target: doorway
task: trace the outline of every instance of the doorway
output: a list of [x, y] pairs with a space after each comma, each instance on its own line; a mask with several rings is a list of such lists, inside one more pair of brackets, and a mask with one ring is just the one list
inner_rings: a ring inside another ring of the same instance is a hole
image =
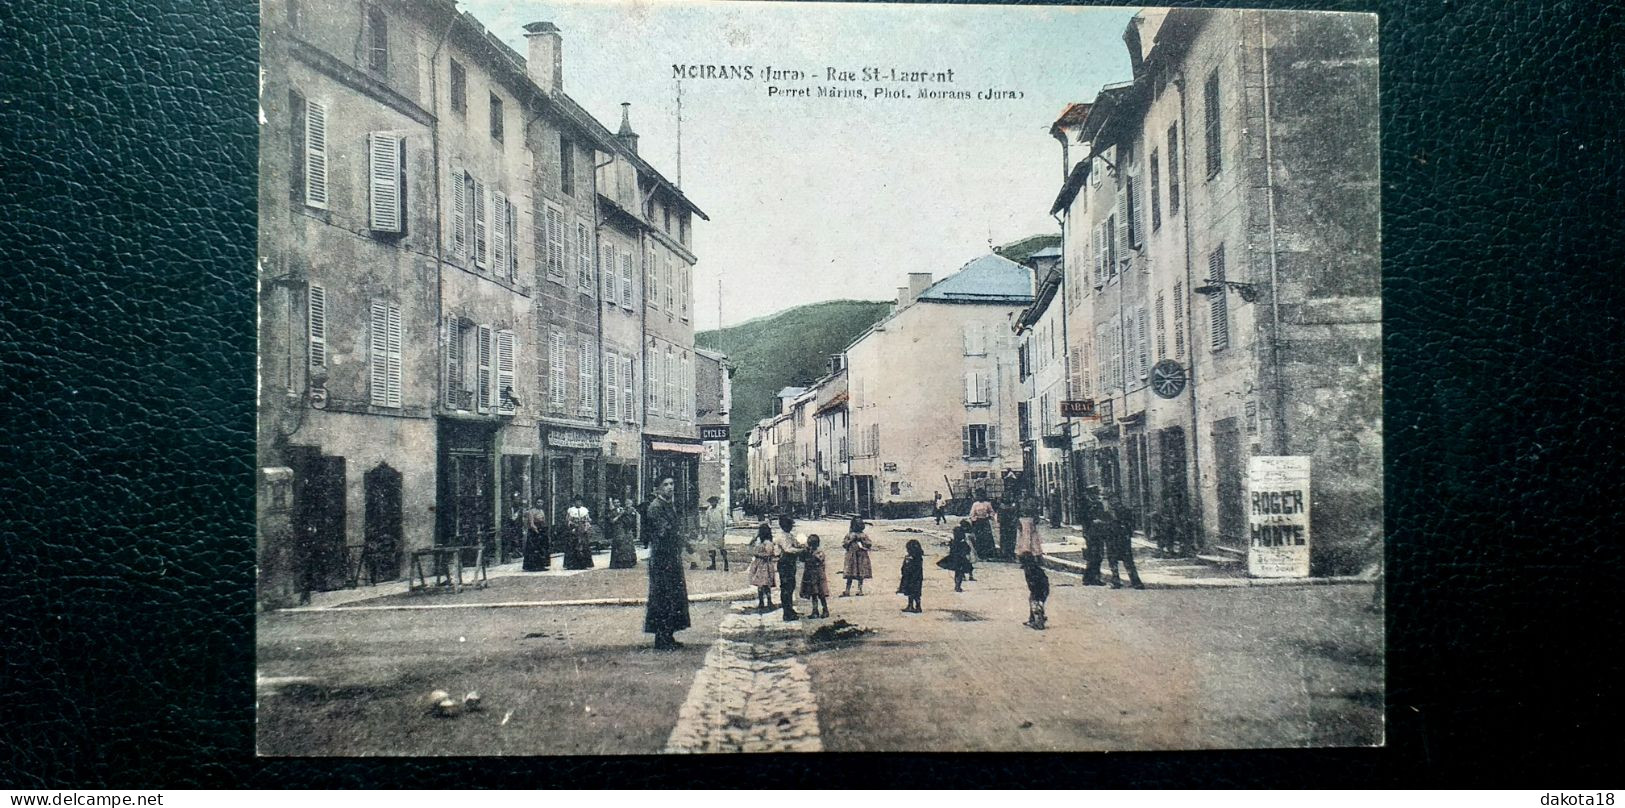
[[381, 463], [364, 475], [364, 541], [357, 578], [364, 572], [369, 582], [396, 580], [401, 569], [402, 523], [402, 474], [385, 463]]
[[315, 449], [302, 453], [295, 471], [296, 484], [294, 493], [295, 563], [299, 591], [305, 600], [312, 591], [328, 591], [343, 586], [347, 578], [345, 458], [337, 456], [322, 456]]
[[1228, 548], [1239, 550], [1245, 548], [1244, 526], [1245, 522], [1243, 480], [1240, 450], [1240, 435], [1236, 418], [1232, 417], [1215, 422], [1213, 432], [1217, 479], [1216, 483], [1219, 543]]

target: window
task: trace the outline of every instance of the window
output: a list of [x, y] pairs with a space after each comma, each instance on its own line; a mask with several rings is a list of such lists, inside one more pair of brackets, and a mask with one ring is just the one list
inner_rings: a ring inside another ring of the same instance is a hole
[[617, 263], [616, 249], [614, 243], [600, 240], [600, 273], [604, 281], [604, 298], [607, 303], [612, 306], [616, 305], [619, 301], [618, 281], [619, 275]]
[[509, 247], [506, 240], [507, 230], [507, 201], [496, 189], [492, 187], [489, 200], [492, 216], [491, 231], [491, 266], [497, 276], [506, 276]]
[[387, 18], [381, 8], [374, 6], [367, 9], [367, 61], [369, 69], [379, 72], [386, 72], [388, 64], [388, 33]]
[[1156, 356], [1159, 361], [1166, 359], [1167, 355], [1166, 322], [1165, 311], [1165, 299], [1163, 293], [1158, 292], [1155, 299]]
[[466, 258], [468, 251], [468, 226], [470, 218], [467, 209], [471, 199], [472, 179], [463, 171], [454, 169], [449, 183], [452, 195], [451, 210], [451, 247], [454, 258], [460, 260]]
[[622, 403], [624, 420], [630, 423], [636, 420], [634, 390], [634, 375], [635, 361], [634, 357], [626, 357], [622, 360], [624, 364], [621, 379], [623, 392]]
[[1180, 193], [1179, 174], [1178, 127], [1177, 123], [1169, 126], [1167, 138], [1168, 199], [1168, 213], [1170, 217], [1177, 215], [1180, 208]]
[[559, 166], [560, 188], [563, 194], [574, 196], [574, 175], [573, 166], [574, 150], [573, 143], [567, 138], [561, 135], [559, 143]]
[[482, 268], [489, 268], [490, 215], [485, 183], [477, 178], [472, 182], [473, 219], [474, 231], [473, 235], [474, 259], [475, 265]]
[[1128, 309], [1125, 313], [1123, 323], [1122, 339], [1129, 341], [1127, 348], [1126, 362], [1127, 366], [1123, 371], [1126, 379], [1137, 377], [1133, 342], [1135, 335], [1136, 315], [1134, 309]]
[[494, 359], [493, 330], [487, 325], [475, 326], [477, 375], [476, 384], [477, 412], [489, 413], [495, 404], [497, 391], [494, 376], [495, 363]]
[[686, 210], [678, 216], [679, 234], [679, 241], [685, 246], [689, 246], [689, 234], [691, 219], [690, 215]]
[[1185, 355], [1185, 314], [1186, 304], [1184, 294], [1183, 281], [1175, 283], [1173, 291], [1173, 309], [1174, 355], [1176, 359], [1183, 359]]
[[504, 138], [504, 119], [503, 100], [492, 92], [489, 99], [490, 111], [490, 134], [493, 140], [501, 143]]
[[656, 414], [662, 411], [661, 398], [664, 387], [663, 355], [652, 341], [648, 352], [649, 360], [645, 368], [645, 381], [648, 392], [648, 399], [646, 407], [646, 414]]
[[327, 107], [324, 102], [302, 98], [293, 93], [290, 98], [296, 119], [292, 128], [297, 142], [294, 150], [296, 166], [295, 176], [302, 180], [302, 191], [303, 203], [309, 207], [325, 210], [328, 206], [328, 160], [326, 144], [326, 123]]
[[596, 408], [596, 390], [595, 369], [597, 362], [597, 356], [593, 339], [583, 338], [579, 345], [578, 368], [579, 400], [578, 412], [583, 415], [593, 414]]
[[548, 275], [563, 283], [564, 275], [564, 254], [562, 212], [557, 208], [548, 205], [545, 209], [546, 231], [547, 244], [546, 249]]
[[401, 311], [398, 305], [375, 299], [371, 305], [371, 319], [369, 333], [369, 379], [370, 404], [377, 407], [400, 408], [402, 404], [402, 328]]
[[1018, 347], [1018, 379], [1023, 380], [1032, 375], [1029, 363], [1029, 356], [1030, 340], [1024, 338], [1022, 342]]
[[509, 330], [496, 331], [497, 360], [496, 365], [496, 381], [497, 411], [502, 414], [514, 414], [516, 397], [514, 389], [517, 352], [517, 344], [515, 334]]
[[507, 255], [506, 274], [509, 282], [518, 282], [518, 244], [517, 233], [518, 223], [517, 210], [510, 200], [504, 198], [504, 206], [505, 210], [504, 219], [506, 225], [504, 239], [507, 246]]
[[472, 409], [472, 398], [469, 394], [465, 378], [464, 345], [467, 328], [460, 318], [452, 317], [445, 320], [443, 377], [445, 396], [445, 405], [447, 409], [465, 410]]
[[1160, 176], [1159, 155], [1157, 150], [1153, 149], [1150, 156], [1149, 167], [1150, 180], [1149, 185], [1149, 198], [1151, 217], [1151, 227], [1153, 233], [1159, 230], [1162, 222], [1160, 199]]
[[1108, 329], [1106, 324], [1097, 324], [1095, 331], [1095, 337], [1093, 345], [1095, 353], [1096, 385], [1099, 392], [1103, 394], [1110, 388], [1108, 383], [1109, 353]]
[[604, 358], [605, 409], [608, 420], [615, 421], [620, 419], [621, 409], [620, 395], [621, 391], [620, 374], [621, 365], [619, 356], [615, 352], [606, 351]]
[[1137, 375], [1143, 382], [1148, 376], [1150, 363], [1149, 358], [1148, 319], [1146, 307], [1140, 306], [1137, 311], [1136, 326], [1136, 333], [1132, 335], [1136, 342], [1137, 348]]
[[669, 205], [662, 205], [663, 217], [663, 228], [665, 232], [669, 234], [672, 229], [672, 211]]
[[625, 310], [632, 310], [635, 304], [633, 293], [634, 280], [633, 257], [629, 250], [621, 254], [621, 304]]
[[405, 139], [401, 136], [383, 132], [373, 132], [368, 135], [367, 146], [369, 174], [369, 228], [375, 232], [404, 233], [405, 173]]
[[1031, 421], [1029, 403], [1025, 401], [1017, 403], [1018, 429], [1019, 438], [1024, 441], [1032, 439]]
[[663, 411], [666, 416], [670, 417], [675, 414], [677, 394], [676, 387], [676, 357], [672, 346], [667, 346], [663, 365], [664, 393], [664, 404]]
[[591, 232], [585, 222], [578, 222], [576, 236], [576, 249], [578, 280], [578, 286], [590, 293], [594, 283], [592, 275], [592, 258], [593, 254]]
[[1206, 79], [1204, 90], [1204, 112], [1206, 163], [1208, 179], [1214, 177], [1221, 169], [1220, 147], [1222, 142], [1218, 72], [1216, 68]]
[[962, 456], [966, 459], [990, 459], [997, 456], [997, 427], [989, 425], [969, 425], [962, 428]]
[[681, 354], [679, 366], [677, 416], [685, 421], [690, 420], [695, 407], [692, 392], [692, 378], [690, 370], [691, 359], [686, 351]]
[[550, 335], [549, 356], [549, 402], [554, 409], [562, 409], [566, 402], [566, 360], [567, 354], [566, 337], [562, 332], [554, 330]]
[[962, 333], [963, 341], [963, 354], [969, 356], [986, 354], [986, 337], [983, 323], [969, 322], [964, 324]]
[[467, 110], [467, 86], [466, 70], [463, 65], [453, 58], [450, 62], [450, 103], [454, 112], [466, 116]]
[[677, 267], [681, 282], [680, 295], [680, 307], [679, 311], [681, 319], [686, 322], [689, 318], [689, 313], [691, 289], [691, 267], [684, 262]]
[[972, 371], [964, 374], [965, 385], [964, 392], [966, 406], [987, 406], [991, 404], [991, 386], [992, 379], [990, 374]]
[[647, 248], [643, 256], [644, 266], [646, 277], [646, 299], [650, 307], [659, 308], [659, 290], [657, 262], [654, 257], [652, 248]]
[[665, 288], [665, 309], [669, 316], [674, 310], [676, 292], [675, 273], [673, 259], [668, 253], [665, 257], [664, 264], [665, 270], [664, 274]]
[[896, 481], [890, 483], [890, 495], [901, 495], [900, 482], [894, 482]]
[[1209, 295], [1210, 313], [1210, 347], [1214, 352], [1228, 348], [1229, 340], [1228, 315], [1226, 294], [1222, 283], [1226, 278], [1224, 246], [1222, 244], [1210, 254], [1208, 264], [1210, 282], [1221, 287], [1218, 292]]
[[324, 372], [326, 368], [326, 337], [327, 309], [325, 287], [312, 284], [309, 288], [308, 313], [308, 346], [307, 351], [309, 368], [314, 373]]

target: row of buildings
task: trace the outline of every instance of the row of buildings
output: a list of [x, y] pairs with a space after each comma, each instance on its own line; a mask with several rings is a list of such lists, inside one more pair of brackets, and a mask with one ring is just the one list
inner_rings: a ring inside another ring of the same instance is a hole
[[1245, 476], [1249, 456], [1307, 456], [1311, 462], [1313, 568], [1319, 573], [1351, 571], [1368, 562], [1382, 533], [1381, 333], [1376, 30], [1370, 16], [1177, 9], [1139, 12], [1124, 32], [1133, 79], [1101, 88], [1092, 101], [1070, 105], [1050, 127], [1060, 146], [1059, 192], [1050, 211], [1062, 228], [1057, 250], [1032, 252], [1019, 265], [992, 254], [933, 285], [929, 274], [910, 274], [892, 312], [832, 361], [832, 373], [806, 389], [783, 390], [779, 414], [754, 428], [748, 450], [751, 497], [785, 507], [850, 509], [881, 516], [922, 513], [936, 491], [962, 499], [980, 487], [997, 496], [1013, 485], [1037, 496], [1052, 521], [1077, 524], [1088, 485], [1123, 500], [1137, 531], [1169, 547], [1244, 550], [1249, 542]]
[[713, 493], [726, 497], [726, 456], [701, 441], [701, 426], [727, 422], [726, 358], [695, 349], [693, 321], [694, 223], [707, 217], [679, 187], [641, 157], [627, 107], [613, 133], [565, 93], [563, 33], [545, 21], [524, 26], [529, 53], [521, 56], [449, 0], [372, 0], [350, 5], [302, 0], [262, 2], [262, 53], [259, 314], [259, 563], [263, 604], [365, 578], [389, 579], [403, 574], [409, 552], [438, 545], [483, 546], [504, 557], [509, 547], [499, 540], [517, 508], [538, 499], [556, 517], [579, 495], [598, 514], [611, 498], [640, 502], [652, 480], [673, 475], [688, 506]]

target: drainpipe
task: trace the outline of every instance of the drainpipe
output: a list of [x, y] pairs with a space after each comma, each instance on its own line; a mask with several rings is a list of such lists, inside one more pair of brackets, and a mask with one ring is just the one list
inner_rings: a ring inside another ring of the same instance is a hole
[[[594, 375], [595, 383], [599, 389], [596, 399], [597, 415], [597, 426], [605, 427], [604, 362], [605, 351], [604, 338], [604, 303], [603, 299], [601, 229], [604, 221], [601, 215], [598, 188], [598, 169], [614, 164], [613, 154], [611, 159], [604, 163], [593, 163], [591, 190], [594, 223], [593, 238], [595, 249], [591, 258], [593, 266], [600, 270], [593, 276], [594, 286], [593, 296], [596, 311], [597, 371]], [[602, 514], [607, 510], [607, 502], [610, 495], [606, 485], [598, 485], [596, 480], [594, 486], [603, 493], [603, 499], [598, 505]], [[608, 457], [598, 464], [599, 473], [607, 483]], [[613, 273], [616, 269], [610, 266], [609, 271]]]
[[[1183, 319], [1186, 333], [1186, 343], [1189, 354], [1186, 391], [1190, 408], [1190, 461], [1191, 473], [1190, 500], [1192, 528], [1198, 531], [1197, 538], [1206, 538], [1200, 526], [1204, 512], [1199, 447], [1199, 425], [1195, 366], [1197, 353], [1192, 313], [1186, 302], [1193, 290], [1192, 192], [1188, 149], [1180, 148], [1184, 155], [1180, 160], [1181, 184], [1185, 193], [1183, 214], [1184, 232], [1185, 294], [1174, 304], [1185, 308]], [[1179, 94], [1180, 147], [1188, 143], [1189, 133], [1187, 110], [1186, 75], [1181, 68], [1175, 81]]]
[[1280, 355], [1281, 351], [1275, 188], [1273, 178], [1273, 162], [1269, 57], [1266, 43], [1267, 31], [1267, 15], [1260, 14], [1260, 49], [1262, 61], [1262, 111], [1264, 123], [1266, 186], [1270, 249], [1270, 283], [1272, 328], [1270, 341], [1271, 361], [1275, 385], [1276, 418], [1274, 431], [1276, 455], [1285, 455], [1289, 452], [1288, 444], [1285, 382]]
[[[443, 194], [441, 179], [445, 169], [441, 165], [439, 133], [440, 117], [438, 106], [438, 57], [457, 19], [454, 15], [437, 41], [430, 58], [430, 82], [429, 105], [433, 122], [429, 128], [430, 133], [433, 170], [435, 238], [435, 277], [436, 287], [435, 304], [437, 343], [445, 334], [444, 317], [444, 226], [442, 206]], [[447, 397], [447, 382], [440, 373], [436, 375], [439, 379], [436, 407], [444, 407]], [[444, 524], [442, 513], [435, 507], [435, 537], [430, 540], [436, 543], [443, 537]], [[436, 507], [439, 503], [438, 492], [444, 481], [439, 479], [438, 444], [437, 438], [436, 465]], [[445, 353], [451, 346], [445, 345], [437, 359], [441, 368], [445, 367], [446, 358]]]
[[[1071, 352], [1068, 323], [1069, 317], [1067, 271], [1067, 236], [1070, 217], [1069, 213], [1065, 215], [1051, 215], [1060, 225], [1062, 231], [1060, 272], [1061, 314], [1063, 358], [1063, 402], [1073, 395], [1070, 361]], [[1064, 420], [1067, 439], [1062, 466], [1067, 476], [1065, 483], [1072, 485], [1074, 473], [1072, 469], [1073, 457], [1071, 442], [1073, 421], [1071, 416], [1066, 416]], [[1063, 160], [1066, 149], [1065, 141], [1063, 137]]]

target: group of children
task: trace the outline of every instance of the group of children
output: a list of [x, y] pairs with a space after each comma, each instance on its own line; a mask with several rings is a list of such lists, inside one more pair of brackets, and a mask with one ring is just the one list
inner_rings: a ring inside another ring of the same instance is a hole
[[[749, 581], [758, 591], [758, 611], [774, 610], [772, 590], [780, 587], [776, 569], [781, 569], [787, 557], [799, 556], [802, 572], [800, 597], [811, 602], [811, 617], [829, 618], [828, 598], [827, 561], [817, 534], [807, 536], [803, 546], [792, 533], [793, 521], [786, 516], [779, 521], [783, 536], [777, 542], [771, 526], [763, 521], [753, 542]], [[1029, 619], [1023, 624], [1040, 631], [1046, 628], [1045, 606], [1050, 588], [1047, 576], [1039, 562], [1036, 535], [1030, 544], [1020, 547], [1017, 558], [1022, 567], [1029, 593]], [[842, 544], [846, 556], [843, 571], [847, 586], [841, 597], [850, 596], [854, 581], [862, 597], [864, 580], [872, 576], [869, 554], [873, 544], [864, 531], [865, 523], [854, 517]], [[924, 548], [918, 540], [910, 539], [906, 544], [897, 593], [907, 598], [903, 612], [920, 614], [924, 577]], [[955, 592], [961, 592], [965, 580], [975, 581], [969, 538], [964, 527], [955, 531], [948, 556], [938, 562], [938, 566], [955, 572]], [[780, 595], [789, 620], [788, 599], [795, 597], [792, 566]]]
[[[822, 538], [815, 534], [807, 535], [804, 546], [793, 533], [794, 521], [788, 517], [780, 517], [780, 527], [783, 535], [778, 542], [768, 522], [761, 523], [752, 545], [752, 559], [749, 571], [749, 582], [758, 589], [758, 610], [765, 611], [774, 609], [772, 589], [781, 588], [780, 596], [788, 620], [794, 613], [788, 603], [795, 595], [793, 574], [795, 557], [799, 557], [801, 568], [800, 598], [811, 601], [811, 618], [829, 618], [828, 598], [830, 591], [827, 573], [827, 557], [821, 548]], [[860, 518], [853, 518], [841, 545], [846, 553], [842, 570], [846, 585], [841, 597], [851, 596], [853, 584], [857, 583], [857, 596], [863, 596], [863, 581], [873, 576], [869, 554], [873, 543], [864, 531], [865, 524]], [[790, 564], [782, 589], [778, 572]]]

